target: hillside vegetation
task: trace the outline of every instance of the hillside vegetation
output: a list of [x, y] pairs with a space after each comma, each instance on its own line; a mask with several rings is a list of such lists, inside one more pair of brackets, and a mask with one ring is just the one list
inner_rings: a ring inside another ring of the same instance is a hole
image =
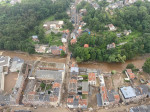
[[[95, 10], [89, 5], [85, 3], [81, 3], [78, 7], [79, 10], [82, 6], [83, 7], [87, 9], [87, 15], [82, 19], [88, 24], [84, 27], [88, 27], [91, 31], [93, 35], [89, 35], [86, 33], [82, 34], [77, 40], [77, 43], [69, 46], [70, 50], [73, 52], [73, 56], [79, 60], [79, 62], [84, 61], [95, 61], [116, 62], [123, 62], [127, 60], [131, 59], [138, 55], [146, 53], [150, 53], [150, 3], [148, 2], [136, 2], [135, 4], [113, 11], [114, 15], [110, 15], [110, 14], [107, 10], [107, 13], [103, 7], [103, 9]], [[125, 30], [132, 30], [131, 34], [127, 36], [123, 35], [121, 37], [117, 37], [117, 33], [123, 33], [124, 31]], [[109, 31], [108, 27], [105, 26], [109, 24], [113, 24], [117, 29], [116, 31]], [[116, 48], [108, 49], [107, 50], [107, 45], [112, 43], [116, 43]], [[84, 44], [89, 44], [89, 48], [84, 48]], [[118, 45], [123, 42], [127, 43], [123, 45]]]
[[[71, 0], [60, 0], [53, 3], [51, 0], [24, 0], [22, 3], [14, 5], [15, 6], [0, 6], [0, 49], [3, 50], [19, 50], [31, 53], [34, 53], [34, 46], [30, 40], [29, 42], [29, 37], [31, 36], [31, 32], [33, 32], [35, 27], [39, 25], [40, 21], [44, 20], [44, 19], [49, 17], [53, 15], [58, 18], [62, 18], [59, 16], [63, 16], [65, 10], [69, 7]], [[39, 39], [43, 38], [42, 32], [41, 35], [39, 33]]]

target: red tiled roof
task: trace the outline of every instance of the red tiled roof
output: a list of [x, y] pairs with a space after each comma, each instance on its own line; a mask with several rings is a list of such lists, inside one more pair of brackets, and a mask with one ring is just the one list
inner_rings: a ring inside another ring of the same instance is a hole
[[52, 52], [51, 50], [52, 54], [56, 55], [60, 55], [60, 50], [52, 50]]
[[84, 44], [84, 48], [88, 48], [90, 46], [88, 44]]
[[89, 73], [88, 77], [89, 81], [95, 81], [96, 79], [95, 73]]
[[76, 43], [76, 39], [72, 39], [71, 42], [71, 44], [75, 44]]
[[127, 73], [132, 73], [132, 70], [130, 69], [126, 69]]
[[80, 105], [87, 105], [88, 103], [87, 99], [80, 99], [79, 102]]
[[102, 91], [103, 101], [106, 101], [107, 99], [107, 93], [106, 88], [107, 87], [103, 86], [101, 88]]
[[133, 73], [129, 73], [129, 75], [130, 79], [134, 79], [135, 78], [135, 74]]
[[57, 83], [54, 83], [52, 88], [59, 88], [60, 86], [60, 84], [56, 82]]
[[120, 100], [120, 98], [119, 94], [115, 94], [117, 95], [114, 95], [115, 100], [118, 101]]
[[73, 103], [73, 98], [68, 98], [67, 101], [67, 103]]

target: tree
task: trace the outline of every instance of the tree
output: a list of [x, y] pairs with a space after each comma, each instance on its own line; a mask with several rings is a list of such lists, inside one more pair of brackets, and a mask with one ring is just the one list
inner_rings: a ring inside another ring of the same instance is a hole
[[150, 75], [150, 58], [148, 58], [145, 62], [143, 67], [142, 67], [144, 72], [149, 73]]
[[60, 56], [63, 57], [66, 55], [64, 51], [62, 49], [61, 52]]
[[127, 69], [134, 69], [136, 67], [131, 63], [127, 65], [126, 68]]
[[78, 63], [80, 63], [84, 60], [79, 57], [76, 57], [77, 64]]

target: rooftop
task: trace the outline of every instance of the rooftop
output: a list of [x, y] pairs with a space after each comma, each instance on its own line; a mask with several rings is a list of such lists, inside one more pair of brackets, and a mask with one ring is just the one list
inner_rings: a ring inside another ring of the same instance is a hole
[[124, 87], [120, 88], [121, 91], [123, 96], [124, 96], [125, 99], [128, 99], [136, 96], [135, 90], [130, 86], [126, 87]]

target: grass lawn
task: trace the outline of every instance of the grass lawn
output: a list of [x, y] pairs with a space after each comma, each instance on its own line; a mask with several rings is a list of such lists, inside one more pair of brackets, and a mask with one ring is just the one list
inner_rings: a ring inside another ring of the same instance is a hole
[[61, 40], [61, 38], [62, 34], [61, 34], [57, 33], [59, 34], [52, 34], [46, 35], [46, 39], [49, 41], [49, 45], [52, 46], [53, 45], [57, 45], [58, 46], [63, 45], [63, 44]]
[[87, 95], [86, 94], [82, 94], [82, 99], [87, 99]]

